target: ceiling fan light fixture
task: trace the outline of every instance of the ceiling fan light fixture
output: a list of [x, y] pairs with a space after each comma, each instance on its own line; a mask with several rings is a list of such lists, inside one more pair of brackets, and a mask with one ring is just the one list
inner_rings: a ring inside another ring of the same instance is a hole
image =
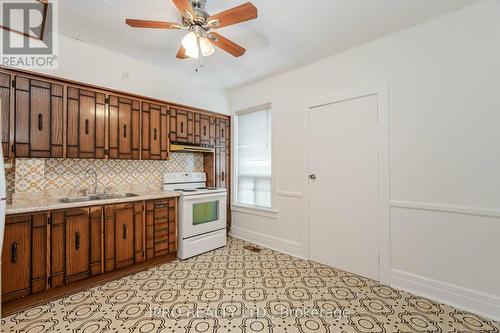
[[184, 37], [181, 43], [185, 50], [186, 50], [185, 54], [190, 57], [193, 58], [197, 59], [198, 57], [198, 38], [196, 34], [196, 33], [191, 31]]
[[210, 56], [211, 55], [215, 52], [215, 48], [208, 38], [204, 37], [203, 37], [201, 38], [200, 39], [200, 48], [203, 56], [206, 57]]

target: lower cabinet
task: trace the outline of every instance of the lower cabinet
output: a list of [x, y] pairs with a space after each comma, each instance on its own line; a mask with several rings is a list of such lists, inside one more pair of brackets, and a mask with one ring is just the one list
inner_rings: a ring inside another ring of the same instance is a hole
[[2, 279], [1, 284], [2, 304], [50, 289], [65, 286], [83, 280], [143, 262], [147, 260], [176, 253], [177, 198], [168, 198], [155, 200], [60, 210], [7, 216], [2, 254]]
[[4, 240], [2, 252], [2, 302], [6, 302], [43, 291], [47, 288], [46, 258], [47, 250], [47, 216], [44, 211], [43, 213], [30, 214], [7, 216], [4, 233]]
[[105, 270], [106, 272], [125, 267], [144, 260], [143, 241], [143, 202], [133, 203], [111, 205], [105, 206], [104, 236], [105, 240], [105, 248], [104, 252], [105, 262]]
[[51, 252], [51, 287], [57, 287], [84, 279], [102, 273], [101, 262], [101, 247], [102, 243], [101, 230], [101, 226], [102, 206], [93, 207], [70, 209], [62, 211], [56, 211], [51, 213], [51, 236], [50, 240]]
[[150, 201], [146, 202], [146, 258], [149, 259], [177, 252], [177, 199], [164, 199], [162, 200]]

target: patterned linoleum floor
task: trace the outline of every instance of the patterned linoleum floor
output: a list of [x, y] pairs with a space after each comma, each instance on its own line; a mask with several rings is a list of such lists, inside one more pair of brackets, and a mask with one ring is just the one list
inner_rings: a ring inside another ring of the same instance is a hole
[[258, 254], [243, 248], [250, 243], [235, 239], [229, 239], [228, 247], [182, 262], [174, 262], [84, 291], [63, 299], [2, 319], [2, 331], [11, 332], [289, 332], [499, 332], [499, 324], [468, 313], [381, 285], [373, 281], [315, 263], [298, 259], [275, 251], [264, 249]]

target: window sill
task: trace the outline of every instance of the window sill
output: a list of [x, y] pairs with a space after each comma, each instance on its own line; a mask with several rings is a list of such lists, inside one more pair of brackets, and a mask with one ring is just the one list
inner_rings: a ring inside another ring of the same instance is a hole
[[231, 209], [234, 213], [235, 212], [253, 215], [270, 218], [275, 219], [277, 219], [278, 211], [274, 209], [270, 208], [264, 208], [260, 207], [252, 206], [237, 204], [233, 204], [232, 206], [231, 204]]

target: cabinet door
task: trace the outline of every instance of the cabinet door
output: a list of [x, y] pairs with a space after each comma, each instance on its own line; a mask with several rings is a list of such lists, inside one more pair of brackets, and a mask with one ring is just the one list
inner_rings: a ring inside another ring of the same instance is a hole
[[10, 123], [11, 111], [10, 113], [11, 90], [11, 86], [12, 78], [10, 74], [6, 73], [0, 73], [0, 100], [1, 130], [1, 134], [3, 154], [4, 158], [9, 158], [11, 153], [10, 136], [11, 132]]
[[223, 118], [217, 118], [215, 128], [216, 126], [216, 146], [225, 146], [229, 144], [230, 136], [230, 123], [229, 119]]
[[77, 209], [66, 211], [66, 283], [71, 283], [86, 278], [90, 276], [90, 225], [88, 209]]
[[11, 217], [7, 217], [4, 233], [4, 240], [2, 252], [2, 302], [10, 301], [28, 295], [30, 292], [31, 236], [31, 220], [29, 214], [15, 219]]
[[225, 147], [217, 147], [215, 150], [215, 156], [216, 160], [215, 164], [216, 170], [216, 186], [219, 187], [223, 188], [227, 188], [228, 181], [227, 158], [228, 160], [227, 151]]
[[101, 224], [102, 210], [102, 206], [90, 207], [90, 272], [92, 276], [97, 275], [103, 273], [102, 268], [102, 261], [101, 257], [102, 253], [102, 243], [101, 239], [102, 229]]
[[117, 96], [110, 95], [109, 100], [109, 157], [113, 159], [139, 159], [140, 151], [140, 105], [139, 101]]
[[194, 117], [195, 121], [195, 127], [194, 131], [195, 139], [194, 143], [202, 145], [215, 145], [215, 118], [210, 116], [198, 113], [195, 113]]
[[67, 157], [74, 158], [105, 158], [105, 131], [106, 113], [105, 94], [91, 90], [81, 89], [74, 87], [68, 87], [67, 100]]
[[17, 157], [63, 157], [63, 86], [49, 82], [22, 76], [16, 76], [15, 81], [15, 153]]
[[142, 159], [161, 160], [165, 160], [168, 158], [169, 142], [169, 127], [168, 110], [167, 106], [148, 102], [142, 102]]
[[134, 263], [134, 204], [124, 204], [122, 205], [115, 205], [115, 217], [114, 215], [115, 223], [115, 268], [119, 268], [128, 266]]
[[169, 111], [170, 113], [170, 141], [172, 142], [194, 144], [194, 114], [192, 111], [171, 107]]

